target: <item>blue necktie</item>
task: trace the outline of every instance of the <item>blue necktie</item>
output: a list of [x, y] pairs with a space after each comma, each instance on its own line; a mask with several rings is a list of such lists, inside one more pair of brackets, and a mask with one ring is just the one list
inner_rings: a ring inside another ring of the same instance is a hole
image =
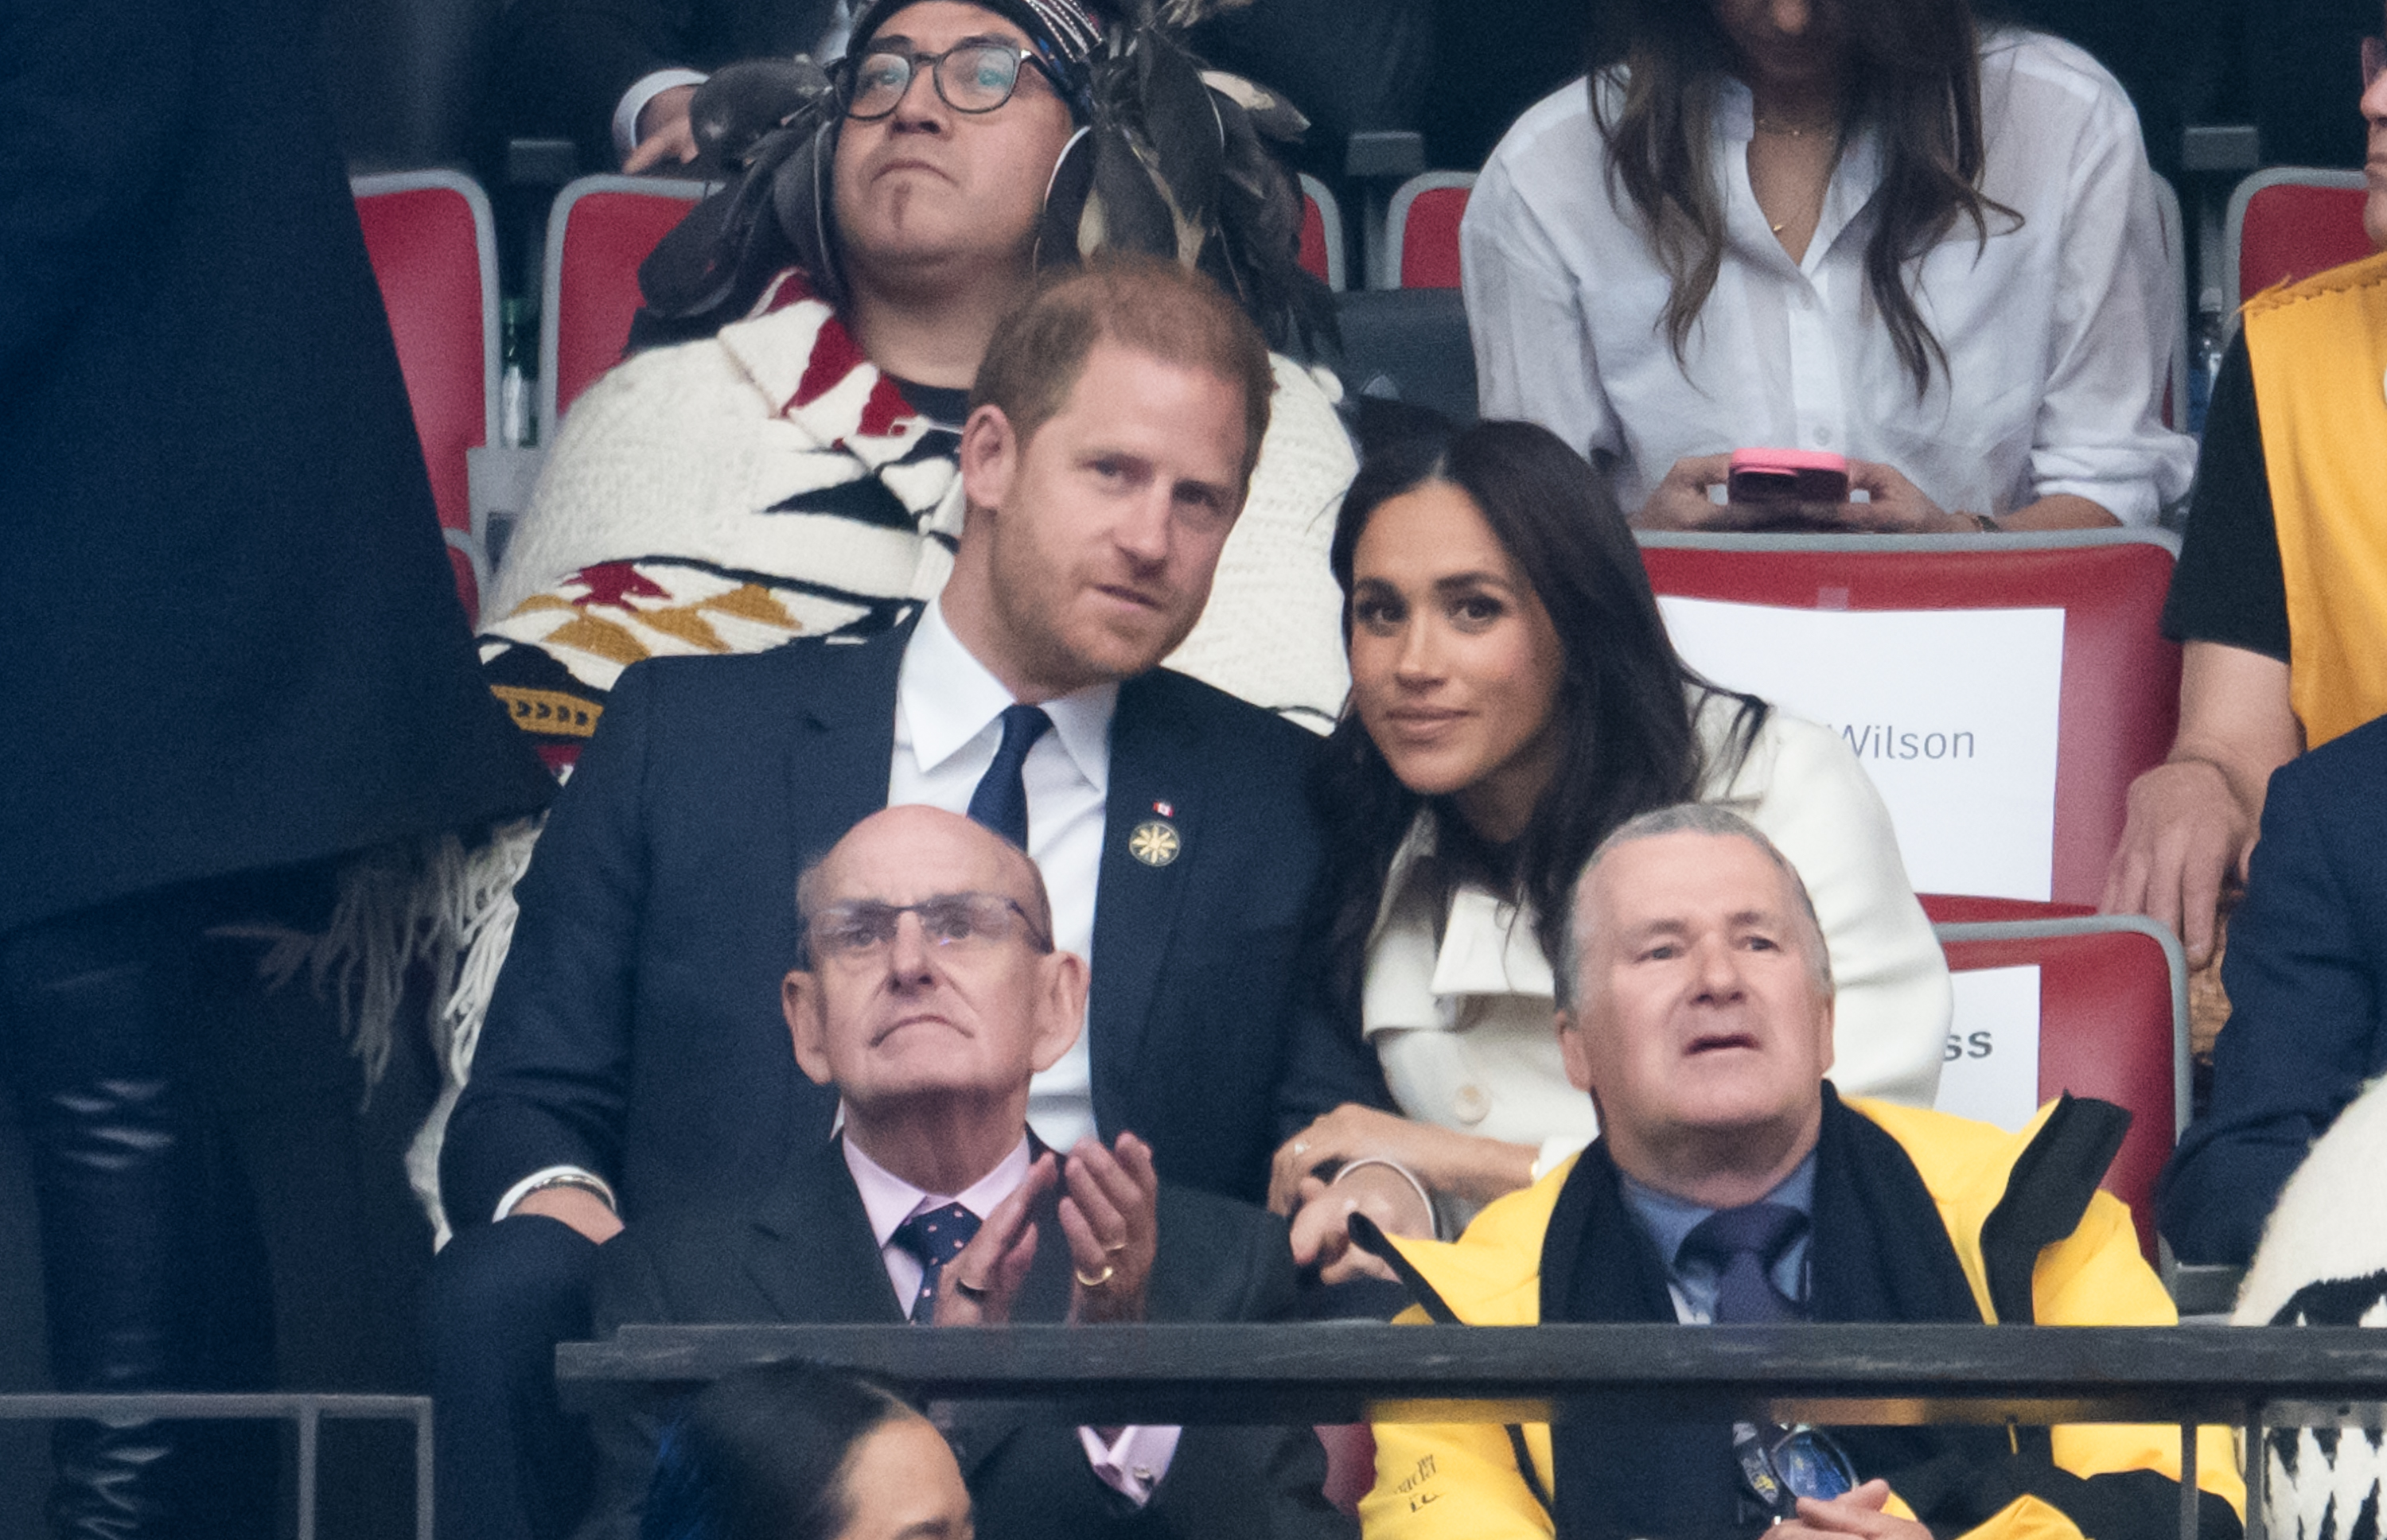
[[1719, 1277], [1713, 1320], [1719, 1324], [1777, 1322], [1805, 1319], [1805, 1309], [1776, 1288], [1771, 1275], [1775, 1262], [1807, 1228], [1808, 1217], [1798, 1209], [1778, 1204], [1762, 1202], [1715, 1212], [1695, 1227], [1680, 1246], [1677, 1257], [1704, 1259], [1717, 1267]]
[[1029, 835], [1029, 806], [1022, 771], [1026, 756], [1039, 738], [1054, 725], [1042, 707], [1016, 703], [1001, 713], [1002, 739], [991, 763], [976, 788], [967, 808], [967, 816], [1027, 850]]
[[893, 1231], [890, 1241], [919, 1261], [923, 1269], [921, 1282], [907, 1316], [916, 1323], [931, 1323], [942, 1269], [969, 1244], [980, 1227], [980, 1218], [957, 1202], [908, 1218]]

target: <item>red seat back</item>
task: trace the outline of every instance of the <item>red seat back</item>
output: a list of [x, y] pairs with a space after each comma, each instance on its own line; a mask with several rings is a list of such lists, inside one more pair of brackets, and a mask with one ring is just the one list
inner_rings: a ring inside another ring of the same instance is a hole
[[1458, 288], [1461, 281], [1459, 227], [1475, 179], [1471, 173], [1431, 172], [1411, 179], [1396, 193], [1389, 210], [1390, 240], [1397, 265], [1396, 287], [1404, 288]]
[[2180, 650], [2161, 636], [2158, 623], [2174, 563], [2168, 537], [2115, 531], [2092, 536], [1656, 536], [1645, 538], [1644, 561], [1658, 593], [1748, 603], [1833, 610], [2060, 608], [2065, 612], [2051, 893], [2057, 903], [2094, 904], [2124, 823], [2128, 788], [2139, 774], [2164, 761], [2177, 725]]
[[2065, 1092], [2113, 1102], [2132, 1113], [2132, 1125], [2102, 1185], [2131, 1206], [2142, 1250], [2152, 1265], [2157, 1256], [2152, 1197], [2156, 1179], [2175, 1142], [2182, 1121], [2181, 1086], [2186, 1073], [2185, 975], [2176, 943], [2151, 923], [2136, 916], [2105, 916], [2013, 923], [1941, 926], [1939, 934], [1951, 969], [1960, 971], [2033, 965], [2040, 968], [2039, 1094], [2042, 1103]]
[[360, 226], [390, 322], [441, 524], [447, 529], [469, 532], [472, 526], [466, 450], [490, 441], [494, 428], [497, 349], [493, 225], [485, 194], [469, 179], [454, 172], [434, 171], [359, 178], [352, 183]]
[[1339, 206], [1330, 188], [1306, 172], [1298, 178], [1304, 204], [1298, 255], [1298, 265], [1338, 293], [1346, 287], [1346, 272], [1343, 247], [1344, 234]]
[[554, 429], [577, 396], [622, 359], [633, 318], [642, 302], [637, 276], [639, 264], [703, 195], [703, 183], [594, 175], [571, 183], [558, 196], [549, 215], [542, 320], [541, 443], [552, 443]]
[[2279, 169], [2250, 177], [2233, 196], [2229, 215], [2238, 277], [2236, 299], [2241, 303], [2277, 283], [2297, 281], [2371, 254], [2373, 248], [2361, 221], [2367, 195], [2360, 173]]

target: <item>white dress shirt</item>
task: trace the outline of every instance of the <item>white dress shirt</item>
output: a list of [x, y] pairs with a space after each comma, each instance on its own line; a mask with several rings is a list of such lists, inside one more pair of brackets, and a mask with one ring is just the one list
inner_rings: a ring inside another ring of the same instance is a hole
[[[1393, 1098], [1408, 1118], [1538, 1149], [1537, 1179], [1585, 1146], [1598, 1131], [1590, 1099], [1569, 1083], [1555, 1034], [1554, 970], [1536, 941], [1532, 906], [1471, 885], [1460, 888], [1440, 916], [1417, 867], [1433, 851], [1433, 822], [1421, 816], [1395, 855], [1369, 949], [1361, 1001], [1361, 1030], [1378, 1053]], [[1743, 815], [1778, 846], [1806, 883], [1825, 936], [1837, 987], [1833, 1081], [1844, 1092], [1928, 1107], [1935, 1098], [1952, 1000], [1945, 956], [1909, 884], [1885, 807], [1845, 742], [1829, 728], [1775, 711], [1735, 774], [1711, 772], [1700, 797]], [[1702, 744], [1712, 762], [1731, 734], [1737, 702], [1711, 699], [1696, 718]]]
[[[897, 1228], [914, 1216], [957, 1203], [983, 1220], [1025, 1180], [1032, 1163], [1030, 1142], [1026, 1136], [993, 1169], [960, 1194], [929, 1193], [880, 1167], [849, 1139], [840, 1139], [843, 1155], [864, 1205], [899, 1306], [907, 1310], [916, 1296], [925, 1269], [913, 1253], [891, 1241]], [[1113, 1431], [1110, 1438], [1093, 1428], [1080, 1427], [1078, 1432], [1096, 1477], [1140, 1507], [1148, 1501], [1168, 1468], [1181, 1430], [1175, 1426], [1128, 1426]], [[1066, 1243], [1064, 1236], [1046, 1236], [1042, 1244]]]
[[[1055, 725], [1031, 746], [1021, 767], [1029, 805], [1029, 853], [1041, 869], [1052, 902], [1055, 945], [1098, 966], [1092, 949], [1097, 884], [1105, 834], [1110, 728], [1118, 696], [1118, 685], [1102, 683], [1041, 704]], [[927, 804], [963, 814], [1001, 744], [1001, 713], [1016, 701], [1006, 688], [963, 646], [931, 600], [914, 632], [900, 666], [889, 805]], [[1066, 1152], [1081, 1136], [1094, 1133], [1087, 1031], [1083, 1028], [1066, 1055], [1031, 1083], [1029, 1122], [1051, 1148]]]
[[1617, 498], [1635, 511], [1679, 458], [1754, 447], [1825, 450], [1892, 465], [1946, 511], [2002, 513], [2059, 492], [2091, 499], [2127, 524], [2146, 524], [2189, 487], [2195, 445], [2160, 422], [2170, 351], [2181, 322], [2135, 112], [2114, 79], [2080, 49], [2039, 33], [2000, 29], [1986, 35], [1981, 58], [1985, 196], [2022, 216], [1991, 215], [1986, 244], [1964, 218], [1906, 272], [1921, 318], [1947, 354], [1921, 398], [1867, 296], [1863, 266], [1884, 149], [1873, 129], [1851, 137], [1839, 157], [1802, 262], [1790, 259], [1757, 202], [1747, 169], [1754, 116], [1747, 85], [1726, 75], [1716, 87], [1708, 155], [1725, 218], [1721, 271], [1677, 360], [1661, 318], [1672, 288], [1635, 206], [1607, 174], [1606, 146], [1582, 81], [1526, 111], [1496, 149], [1472, 192], [1462, 225], [1463, 284], [1484, 417], [1534, 420], [1586, 454], [1613, 456]]

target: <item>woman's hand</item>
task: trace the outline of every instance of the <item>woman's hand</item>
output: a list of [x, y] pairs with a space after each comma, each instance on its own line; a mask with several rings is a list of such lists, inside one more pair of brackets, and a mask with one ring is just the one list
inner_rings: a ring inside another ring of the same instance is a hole
[[1332, 1184], [1313, 1176], [1304, 1178], [1300, 1190], [1300, 1205], [1290, 1224], [1292, 1249], [1296, 1267], [1319, 1266], [1321, 1282], [1332, 1285], [1365, 1275], [1393, 1281], [1393, 1270], [1383, 1261], [1352, 1244], [1348, 1230], [1351, 1214], [1364, 1211], [1386, 1233], [1432, 1238], [1434, 1228], [1432, 1213], [1421, 1206], [1417, 1192], [1403, 1177], [1383, 1166], [1368, 1166], [1349, 1172]]
[[1971, 515], [1943, 511], [1898, 469], [1883, 463], [1850, 461], [1849, 467], [1850, 491], [1865, 490], [1869, 502], [1847, 501], [1826, 509], [1831, 524], [1850, 533], [1979, 533], [1980, 525]]
[[1728, 483], [1730, 454], [1685, 457], [1677, 461], [1651, 493], [1640, 512], [1630, 521], [1636, 527], [1657, 530], [1686, 530], [1737, 527], [1728, 505], [1720, 505], [1712, 500], [1710, 488]]
[[1280, 1149], [1273, 1160], [1269, 1205], [1272, 1211], [1288, 1218], [1303, 1204], [1302, 1181], [1322, 1167], [1337, 1167], [1367, 1155], [1394, 1161], [1415, 1176], [1429, 1191], [1454, 1193], [1481, 1203], [1530, 1184], [1537, 1149], [1447, 1130], [1347, 1103], [1310, 1123]]

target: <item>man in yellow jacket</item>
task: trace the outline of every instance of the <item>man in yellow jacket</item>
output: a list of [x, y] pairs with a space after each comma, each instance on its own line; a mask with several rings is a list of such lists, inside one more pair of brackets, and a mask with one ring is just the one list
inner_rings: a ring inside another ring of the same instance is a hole
[[[1832, 1059], [1833, 986], [1820, 932], [1800, 877], [1762, 835], [1726, 810], [1687, 804], [1640, 815], [1604, 841], [1579, 878], [1559, 981], [1559, 1035], [1570, 1077], [1598, 1105], [1602, 1137], [1566, 1168], [1487, 1208], [1456, 1244], [1403, 1240], [1388, 1257], [1435, 1316], [1487, 1325], [1565, 1321], [1831, 1321], [2173, 1325], [2172, 1305], [2141, 1257], [2127, 1207], [2096, 1188], [2128, 1118], [2103, 1103], [2060, 1099], [2018, 1134], [1935, 1113], [1838, 1098], [1824, 1078]], [[1377, 1483], [1360, 1509], [1369, 1539], [1689, 1536], [1850, 1534], [1904, 1540], [1962, 1533], [2000, 1540], [2091, 1534], [2108, 1540], [2177, 1533], [2179, 1436], [2167, 1427], [1781, 1430], [1766, 1424], [1650, 1424], [1382, 1426], [1377, 1429]], [[2204, 1534], [2236, 1535], [2243, 1497], [2225, 1429], [2199, 1435]]]

